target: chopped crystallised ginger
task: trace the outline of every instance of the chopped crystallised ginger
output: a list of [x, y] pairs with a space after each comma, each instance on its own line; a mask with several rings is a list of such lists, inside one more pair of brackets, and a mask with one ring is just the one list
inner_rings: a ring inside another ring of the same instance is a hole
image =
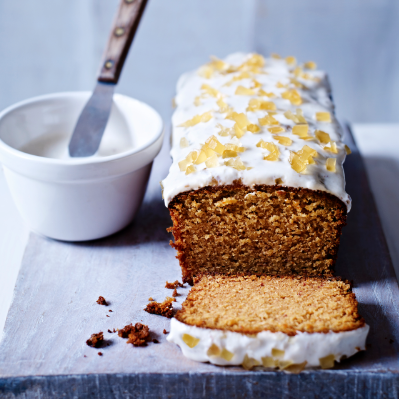
[[336, 172], [336, 159], [334, 158], [328, 158], [326, 161], [326, 169], [330, 172]]
[[254, 95], [255, 93], [253, 89], [250, 89], [240, 85], [241, 86], [238, 86], [235, 92], [235, 95]]
[[305, 63], [304, 66], [307, 69], [311, 69], [313, 70], [317, 68], [317, 67], [316, 63], [312, 61], [309, 61]]
[[324, 150], [337, 154], [338, 152], [336, 144], [334, 141], [330, 141], [330, 146], [328, 146], [324, 147]]
[[329, 143], [330, 142], [330, 138], [329, 134], [325, 132], [320, 130], [316, 130], [315, 132], [315, 136], [319, 141], [320, 143], [325, 144]]
[[291, 166], [296, 172], [300, 173], [305, 170], [308, 164], [316, 164], [312, 157], [317, 157], [318, 154], [316, 150], [313, 149], [306, 145], [299, 151], [297, 152], [291, 152], [290, 155], [289, 161]]
[[258, 94], [260, 96], [264, 96], [271, 97], [269, 98], [275, 97], [275, 94], [272, 92], [267, 93], [267, 92], [262, 89], [259, 89]]
[[347, 155], [350, 155], [352, 153], [350, 148], [346, 145], [344, 145], [344, 149], [345, 149]]
[[258, 119], [260, 125], [261, 124], [262, 126], [271, 125], [279, 125], [279, 122], [274, 118], [272, 114], [269, 114], [264, 117]]
[[277, 161], [279, 157], [280, 153], [278, 148], [274, 143], [270, 142], [266, 142], [262, 140], [260, 140], [257, 144], [256, 146], [259, 147], [263, 148], [269, 151], [271, 153], [263, 158], [265, 159], [263, 160], [272, 161]]
[[212, 117], [211, 113], [210, 112], [206, 112], [201, 115], [196, 115], [191, 119], [178, 126], [183, 127], [190, 127], [194, 126], [199, 123], [204, 122], [208, 122]]
[[334, 367], [335, 358], [334, 355], [331, 354], [327, 356], [319, 359], [320, 365], [322, 369], [328, 369]]
[[232, 158], [225, 162], [223, 163], [227, 166], [235, 168], [237, 170], [245, 170], [246, 168], [242, 161], [241, 161], [240, 157], [239, 157], [234, 158], [236, 159]]
[[190, 335], [185, 333], [186, 334], [183, 334], [182, 338], [185, 344], [189, 346], [187, 347], [194, 348], [199, 342], [201, 340]]
[[275, 136], [273, 137], [276, 141], [277, 139], [279, 143], [286, 146], [290, 146], [291, 145], [293, 141], [289, 138], [284, 136]]
[[296, 64], [296, 58], [292, 56], [289, 56], [285, 58], [285, 60], [287, 64], [292, 65]]
[[328, 112], [316, 112], [316, 119], [317, 121], [326, 122], [331, 122], [331, 114]]
[[300, 95], [296, 89], [290, 89], [282, 93], [282, 98], [289, 100], [292, 104], [297, 105], [303, 104], [302, 103], [302, 99]]
[[282, 127], [280, 126], [278, 127], [274, 127], [268, 128], [268, 130], [270, 133], [275, 134], [280, 133], [285, 131], [286, 130]]
[[244, 113], [230, 112], [226, 117], [226, 119], [230, 119], [236, 122], [241, 130], [245, 130], [247, 127], [247, 126], [251, 124], [247, 117]]
[[269, 110], [276, 110], [276, 106], [274, 102], [269, 101], [265, 101], [258, 99], [254, 98], [249, 101], [248, 108], [245, 110], [248, 111]]
[[183, 148], [188, 147], [189, 145], [188, 140], [184, 137], [180, 139], [180, 147]]

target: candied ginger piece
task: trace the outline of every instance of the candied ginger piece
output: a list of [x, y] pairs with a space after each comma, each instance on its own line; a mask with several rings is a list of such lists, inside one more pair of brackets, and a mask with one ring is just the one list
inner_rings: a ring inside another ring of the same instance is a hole
[[328, 146], [324, 147], [324, 150], [337, 154], [338, 152], [336, 144], [334, 141], [330, 141], [330, 146]]
[[182, 338], [185, 344], [187, 345], [191, 348], [193, 348], [199, 343], [200, 339], [192, 336], [188, 334], [184, 333], [186, 334], [183, 334]]
[[222, 125], [221, 124], [217, 124], [217, 126], [215, 126], [221, 130], [218, 133], [218, 135], [223, 136], [229, 136], [232, 130], [231, 128], [225, 127]]
[[178, 126], [183, 127], [191, 127], [201, 122], [207, 122], [212, 118], [212, 114], [210, 112], [206, 112], [201, 115], [196, 115], [191, 119]]
[[223, 153], [225, 149], [224, 145], [222, 145], [214, 135], [210, 137], [209, 137], [205, 143], [208, 147], [217, 153], [221, 154]]
[[290, 89], [282, 93], [282, 98], [289, 100], [292, 104], [297, 105], [303, 104], [302, 103], [302, 99], [300, 95], [296, 89]]
[[286, 367], [285, 370], [290, 373], [297, 374], [301, 373], [303, 371], [307, 364], [307, 361], [302, 362], [304, 363], [296, 364], [292, 364]]
[[223, 100], [221, 97], [216, 101], [216, 102], [220, 109], [220, 112], [223, 113], [228, 112], [230, 108], [229, 107]]
[[272, 137], [276, 140], [278, 140], [279, 143], [286, 146], [290, 146], [291, 145], [293, 141], [289, 138], [284, 136], [276, 136]]
[[275, 94], [272, 92], [267, 93], [267, 92], [262, 89], [259, 89], [258, 94], [259, 96], [263, 96], [270, 97], [270, 98], [275, 97]]
[[278, 127], [274, 127], [268, 128], [268, 130], [270, 133], [275, 134], [280, 133], [285, 131], [286, 130], [282, 127], [280, 126]]
[[302, 109], [298, 108], [296, 110], [296, 115], [298, 119], [299, 123], [307, 123], [307, 122], [304, 117], [303, 114], [303, 113]]
[[280, 185], [284, 183], [283, 182], [282, 178], [277, 178], [276, 180], [275, 178], [275, 183], [276, 185]]
[[250, 124], [251, 124], [246, 115], [243, 113], [232, 112], [226, 116], [226, 119], [230, 119], [236, 122], [241, 130], [243, 130]]
[[296, 58], [292, 56], [289, 56], [285, 58], [285, 60], [288, 65], [292, 65], [296, 64]]
[[226, 149], [227, 150], [231, 150], [237, 152], [244, 152], [245, 150], [245, 148], [241, 146], [237, 146], [237, 145], [230, 143], [228, 143], [224, 145]]
[[311, 148], [306, 144], [300, 151], [296, 152], [290, 152], [290, 156], [289, 161], [291, 166], [296, 172], [300, 173], [305, 170], [308, 164], [316, 164], [313, 158], [319, 156], [316, 150]]
[[246, 111], [268, 110], [276, 110], [276, 106], [274, 102], [269, 101], [265, 101], [258, 99], [254, 98], [249, 101], [248, 108], [247, 107]]
[[334, 158], [328, 158], [326, 161], [326, 169], [330, 172], [336, 172], [336, 159]]
[[285, 351], [283, 350], [281, 350], [274, 348], [272, 350], [272, 356], [277, 358], [281, 358], [284, 357], [285, 353]]
[[282, 84], [279, 80], [276, 85], [277, 88], [286, 88], [289, 86], [287, 85]]
[[193, 163], [197, 165], [202, 163], [205, 162], [208, 157], [205, 151], [203, 150], [202, 149], [199, 153], [198, 157], [197, 158]]
[[344, 147], [345, 150], [347, 155], [350, 155], [352, 152], [350, 148], [345, 144]]
[[334, 367], [335, 357], [333, 354], [331, 354], [327, 356], [319, 359], [320, 365], [322, 369], [328, 369]]
[[188, 175], [192, 173], [196, 172], [196, 169], [192, 164], [188, 166], [186, 170], [185, 175]]
[[208, 158], [205, 162], [205, 164], [207, 168], [211, 168], [219, 166], [218, 157], [216, 153], [213, 154], [213, 155]]
[[224, 86], [229, 86], [233, 84], [234, 82], [239, 81], [245, 79], [251, 78], [251, 75], [249, 74], [250, 73], [245, 71], [240, 73], [239, 74], [231, 79], [231, 80], [224, 84]]
[[325, 144], [329, 143], [330, 142], [330, 138], [329, 134], [325, 132], [320, 130], [316, 130], [315, 132], [315, 136], [319, 141], [320, 143]]
[[291, 120], [297, 124], [297, 123], [301, 123], [300, 122], [298, 118], [298, 116], [294, 115], [290, 110], [287, 110], [284, 114], [284, 115], [287, 119]]
[[317, 121], [326, 122], [331, 122], [331, 114], [328, 112], [316, 112], [316, 119]]
[[180, 140], [180, 148], [185, 148], [189, 146], [188, 140], [184, 137], [183, 136]]
[[265, 61], [263, 56], [258, 54], [252, 54], [250, 58], [237, 68], [240, 70], [245, 70], [250, 71], [256, 73], [260, 72], [260, 67], [261, 69], [264, 65]]
[[309, 61], [305, 63], [304, 64], [304, 68], [313, 70], [317, 68], [317, 66], [315, 62], [313, 61]]
[[296, 79], [294, 78], [290, 78], [290, 82], [295, 86], [299, 88], [305, 89], [306, 88], [305, 85], [304, 85]]
[[234, 353], [231, 352], [224, 348], [223, 349], [221, 353], [221, 357], [227, 361], [231, 361], [234, 356]]
[[194, 151], [193, 151], [189, 153], [186, 158], [178, 163], [181, 172], [182, 171], [186, 171], [187, 167], [191, 164], [196, 160], [198, 156], [198, 152]]
[[309, 127], [308, 124], [301, 124], [293, 126], [292, 131], [292, 133], [301, 137], [307, 137], [308, 135], [308, 131]]
[[204, 144], [201, 149], [202, 150], [206, 153], [207, 157], [210, 157], [214, 155], [215, 153], [215, 151], [213, 149], [209, 148], [207, 144]]
[[253, 89], [260, 88], [262, 85], [260, 82], [254, 79], [252, 81], [254, 85], [253, 88]]
[[212, 344], [209, 348], [207, 352], [207, 355], [210, 356], [219, 356], [221, 355], [221, 351], [219, 347], [216, 344], [212, 343]]
[[254, 124], [250, 124], [247, 126], [247, 130], [253, 133], [258, 133], [260, 131], [260, 127], [258, 125]]
[[306, 169], [307, 163], [301, 159], [297, 152], [290, 152], [290, 156], [289, 161], [292, 168], [294, 170], [299, 173], [300, 173]]
[[270, 125], [279, 125], [279, 122], [270, 114], [269, 114], [262, 118], [259, 118], [259, 124], [263, 125], [261, 126]]
[[202, 90], [206, 93], [212, 96], [213, 97], [218, 97], [220, 94], [221, 93], [217, 90], [211, 87], [210, 85], [206, 84], [202, 84], [201, 89]]
[[223, 160], [225, 158], [229, 158], [236, 157], [238, 156], [237, 152], [233, 150], [225, 149], [222, 155]]
[[242, 367], [247, 370], [249, 370], [256, 366], [260, 366], [261, 364], [260, 362], [253, 358], [248, 357], [248, 356], [246, 353], [244, 359], [242, 363]]
[[279, 54], [275, 53], [271, 53], [271, 58], [276, 59], [281, 59], [281, 56]]
[[235, 137], [240, 138], [245, 134], [244, 130], [239, 127], [241, 126], [237, 123], [235, 123], [234, 128], [234, 135]]
[[229, 68], [230, 67], [227, 63], [220, 59], [215, 56], [211, 55], [213, 56], [210, 56], [211, 60], [210, 64], [214, 69], [219, 71], [223, 71]]
[[235, 95], [254, 95], [255, 93], [256, 92], [252, 89], [247, 88], [241, 85], [239, 86], [238, 86], [235, 92]]
[[198, 69], [198, 75], [207, 79], [210, 79], [212, 76], [214, 72], [214, 70], [211, 65], [207, 65], [209, 64], [202, 66]]
[[262, 140], [255, 146], [260, 147], [261, 147], [269, 151], [271, 153], [263, 158], [265, 159], [263, 160], [272, 161], [277, 161], [279, 157], [280, 153], [278, 148], [274, 143], [270, 142], [266, 142]]
[[227, 166], [232, 167], [238, 170], [245, 170], [246, 168], [239, 156], [235, 158], [236, 159], [232, 158], [223, 163]]
[[294, 363], [290, 360], [286, 361], [280, 361], [278, 362], [278, 366], [280, 370], [284, 370], [286, 369]]
[[202, 105], [201, 100], [201, 96], [196, 96], [194, 100], [194, 105], [198, 107], [198, 106]]
[[271, 357], [262, 357], [262, 363], [264, 367], [269, 368], [273, 368], [277, 366], [276, 363], [276, 361]]

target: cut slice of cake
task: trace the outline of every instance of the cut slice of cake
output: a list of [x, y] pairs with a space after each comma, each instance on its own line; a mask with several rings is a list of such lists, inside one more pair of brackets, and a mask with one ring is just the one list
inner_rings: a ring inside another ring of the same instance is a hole
[[296, 64], [295, 59], [264, 58], [260, 55], [236, 53], [223, 60], [215, 59], [198, 70], [184, 75], [179, 81], [175, 100], [177, 107], [172, 119], [172, 151], [173, 162], [168, 175], [162, 183], [164, 199], [173, 221], [172, 231], [184, 281], [190, 283], [197, 275], [206, 273], [229, 274], [283, 274], [332, 275], [341, 233], [352, 201], [346, 192], [342, 165], [349, 150], [342, 140], [342, 130], [334, 115], [334, 107], [326, 74], [315, 69], [314, 63]]
[[261, 366], [297, 372], [306, 367], [316, 367], [329, 368], [334, 366], [334, 362], [351, 356], [364, 349], [369, 327], [358, 312], [356, 299], [349, 283], [338, 278], [250, 276], [225, 276], [216, 275], [201, 277], [191, 290], [181, 309], [172, 321], [170, 334], [167, 339], [180, 347], [185, 356], [196, 361], [209, 362], [219, 365], [241, 365], [248, 369], [254, 366]]

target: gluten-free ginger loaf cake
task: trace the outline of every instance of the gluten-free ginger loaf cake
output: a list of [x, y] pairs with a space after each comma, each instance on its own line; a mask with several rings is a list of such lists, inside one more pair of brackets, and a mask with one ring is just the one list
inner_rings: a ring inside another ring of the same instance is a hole
[[316, 70], [315, 63], [297, 64], [295, 58], [264, 58], [260, 55], [236, 53], [223, 60], [215, 59], [198, 70], [184, 75], [179, 79], [175, 101], [177, 107], [172, 119], [172, 164], [168, 176], [162, 183], [164, 200], [173, 220], [172, 231], [184, 281], [191, 283], [194, 277], [204, 274], [306, 274], [310, 276], [332, 276], [341, 234], [351, 202], [346, 191], [342, 164], [349, 149], [342, 142], [342, 130], [335, 117], [328, 81], [324, 72]]
[[336, 278], [276, 276], [227, 276], [215, 275], [211, 276], [196, 277], [195, 283], [181, 309], [172, 320], [168, 340], [180, 346], [184, 355], [192, 360], [220, 365], [241, 365], [247, 369], [257, 366], [282, 369], [296, 374], [308, 367], [332, 368], [335, 362], [351, 356], [364, 349], [369, 327], [358, 313], [357, 302], [348, 282]]

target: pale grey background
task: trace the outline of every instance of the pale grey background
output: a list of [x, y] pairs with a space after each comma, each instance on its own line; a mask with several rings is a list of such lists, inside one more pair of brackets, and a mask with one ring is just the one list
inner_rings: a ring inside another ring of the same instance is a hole
[[[330, 74], [339, 116], [353, 122], [398, 122], [398, 0], [150, 0], [123, 73], [118, 92], [133, 96], [152, 105], [168, 120], [171, 112], [170, 107], [176, 81], [180, 74], [205, 62], [211, 54], [221, 57], [238, 50], [293, 55], [302, 61], [313, 60]], [[0, 0], [0, 109], [25, 98], [50, 92], [89, 89], [93, 87], [102, 52], [118, 1], [113, 0]]]

